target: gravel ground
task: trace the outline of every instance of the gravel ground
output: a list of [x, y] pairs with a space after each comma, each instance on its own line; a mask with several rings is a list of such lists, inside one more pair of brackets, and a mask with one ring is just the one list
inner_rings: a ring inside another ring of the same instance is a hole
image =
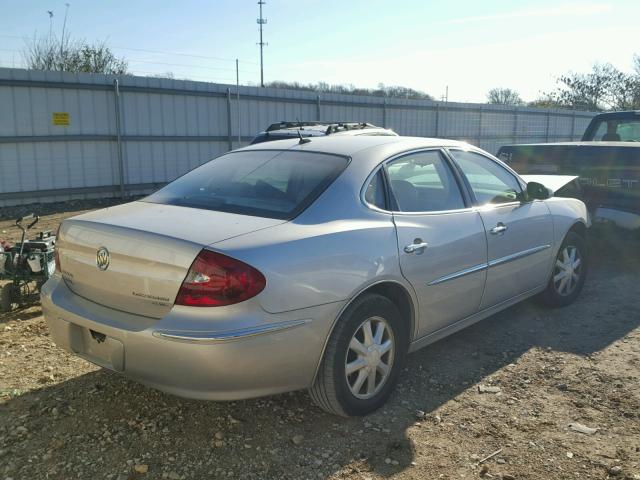
[[[183, 400], [147, 388], [63, 352], [51, 342], [38, 305], [0, 316], [0, 479], [210, 479], [221, 478], [272, 479], [451, 479], [455, 478], [548, 479], [640, 479], [640, 252], [638, 241], [601, 239], [591, 243], [594, 261], [584, 292], [574, 306], [550, 311], [529, 300], [411, 355], [400, 385], [386, 408], [364, 418], [344, 419], [327, 415], [313, 405], [305, 391], [243, 402], [218, 403]], [[77, 202], [48, 208], [41, 225], [53, 229], [62, 218], [96, 206], [95, 202]], [[16, 238], [9, 221], [0, 218], [0, 238]], [[596, 430], [583, 433], [572, 430], [582, 425]], [[19, 212], [3, 212], [5, 219]]]

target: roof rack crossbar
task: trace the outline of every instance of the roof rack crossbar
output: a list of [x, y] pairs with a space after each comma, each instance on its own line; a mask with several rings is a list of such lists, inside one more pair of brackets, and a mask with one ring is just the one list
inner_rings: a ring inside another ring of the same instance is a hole
[[369, 128], [379, 128], [374, 125], [367, 122], [344, 122], [312, 121], [302, 122], [298, 121], [294, 122], [281, 121], [270, 125], [265, 131], [268, 132], [279, 130], [295, 128], [302, 129], [305, 127], [320, 126], [326, 126], [326, 135], [337, 132], [341, 130], [349, 130]]

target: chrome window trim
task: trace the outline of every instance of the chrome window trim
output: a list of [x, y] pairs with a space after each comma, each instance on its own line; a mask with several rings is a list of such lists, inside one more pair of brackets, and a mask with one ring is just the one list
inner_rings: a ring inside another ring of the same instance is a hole
[[519, 174], [503, 161], [487, 152], [476, 147], [471, 145], [466, 149], [460, 146], [451, 146], [443, 147], [446, 151], [455, 150], [470, 151], [478, 154], [496, 163], [501, 167], [505, 169], [513, 176], [514, 176], [523, 189], [523, 191], [526, 186], [526, 182], [521, 178]]
[[476, 265], [438, 278], [428, 283], [428, 286], [432, 286], [436, 285], [471, 274], [504, 264], [538, 253], [547, 249], [551, 248], [551, 245], [547, 244], [546, 245], [542, 245], [518, 252], [492, 260], [488, 262]]
[[[497, 158], [492, 156], [486, 152], [472, 146], [466, 149], [458, 146], [453, 146], [451, 147], [444, 147], [444, 149], [455, 164], [456, 166], [466, 178], [466, 175], [457, 162], [455, 155], [450, 152], [461, 151], [474, 153], [496, 164], [497, 166], [502, 168], [515, 179], [516, 183], [520, 186], [521, 191], [520, 192], [521, 195], [526, 192], [526, 182], [510, 167], [508, 165]], [[476, 206], [481, 207], [489, 205], [503, 205], [528, 203], [529, 202], [517, 201], [502, 203], [490, 203], [482, 204], [478, 203], [475, 193], [469, 183], [468, 187], [473, 195]], [[465, 180], [468, 184], [468, 179]]]
[[[435, 150], [439, 152], [446, 158], [448, 158], [444, 150], [445, 147], [425, 147], [398, 153], [384, 160], [374, 168], [372, 172], [367, 177], [361, 189], [360, 196], [361, 202], [368, 208], [377, 212], [395, 215], [435, 215], [461, 213], [473, 211], [477, 207], [473, 205], [460, 209], [445, 210], [433, 211], [407, 212], [392, 210], [385, 210], [378, 207], [367, 202], [365, 197], [367, 187], [379, 170], [384, 168], [386, 164], [404, 156], [417, 153]], [[460, 194], [464, 202], [464, 195], [456, 181], [456, 185], [460, 191]], [[448, 164], [446, 168], [451, 168]], [[451, 172], [453, 176], [455, 172]]]
[[[370, 203], [366, 199], [366, 191], [369, 185], [374, 178], [382, 168], [382, 164], [378, 164], [373, 170], [367, 177], [361, 189], [360, 196], [361, 201], [366, 207], [379, 213], [392, 214], [393, 212], [389, 210], [382, 209], [379, 207]], [[387, 196], [385, 193], [385, 199], [388, 200]]]

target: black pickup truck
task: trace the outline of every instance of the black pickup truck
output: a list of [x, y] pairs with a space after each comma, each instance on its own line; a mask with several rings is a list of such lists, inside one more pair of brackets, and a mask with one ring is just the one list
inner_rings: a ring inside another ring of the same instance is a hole
[[569, 185], [555, 194], [558, 196], [568, 196], [581, 198], [587, 205], [594, 221], [611, 222], [621, 227], [633, 230], [640, 229], [640, 111], [628, 111], [599, 114], [593, 117], [580, 142], [571, 142], [540, 144], [507, 145], [500, 148], [496, 155], [521, 174], [566, 175], [579, 176], [579, 184]]

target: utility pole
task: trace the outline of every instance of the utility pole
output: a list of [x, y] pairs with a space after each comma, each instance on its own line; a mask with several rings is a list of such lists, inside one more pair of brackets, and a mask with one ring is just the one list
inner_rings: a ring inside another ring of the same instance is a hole
[[267, 3], [263, 0], [258, 1], [260, 16], [257, 20], [258, 25], [259, 23], [260, 41], [258, 44], [260, 47], [260, 65], [261, 87], [264, 87], [263, 57], [263, 47], [268, 44], [263, 41], [263, 25], [267, 23], [267, 19], [263, 18], [262, 7]]

